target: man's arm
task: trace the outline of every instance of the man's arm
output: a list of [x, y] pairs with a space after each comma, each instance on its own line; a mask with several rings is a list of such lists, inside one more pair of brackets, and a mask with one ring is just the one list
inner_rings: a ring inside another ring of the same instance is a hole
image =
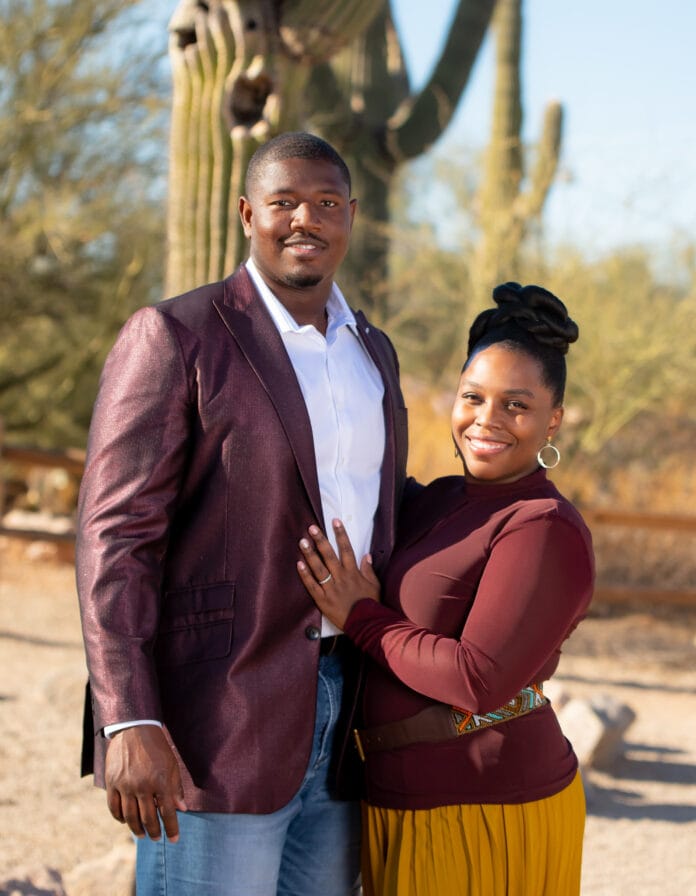
[[[129, 720], [162, 718], [153, 649], [159, 623], [162, 570], [172, 512], [177, 500], [189, 433], [188, 414], [190, 395], [186, 364], [172, 322], [150, 307], [135, 314], [124, 327], [105, 365], [90, 431], [87, 462], [80, 495], [77, 553], [77, 580], [97, 731]], [[184, 808], [180, 775], [176, 760], [162, 729], [150, 725], [126, 728], [112, 736], [107, 749], [107, 801], [114, 817], [127, 823], [136, 836], [159, 836], [158, 808], [170, 837], [177, 837], [175, 808]]]

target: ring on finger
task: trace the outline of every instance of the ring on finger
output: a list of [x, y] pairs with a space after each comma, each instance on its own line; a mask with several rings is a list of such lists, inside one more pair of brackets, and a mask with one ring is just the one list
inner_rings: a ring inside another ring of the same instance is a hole
[[332, 578], [332, 574], [330, 573], [323, 579], [318, 581], [318, 584], [323, 585], [329, 582]]

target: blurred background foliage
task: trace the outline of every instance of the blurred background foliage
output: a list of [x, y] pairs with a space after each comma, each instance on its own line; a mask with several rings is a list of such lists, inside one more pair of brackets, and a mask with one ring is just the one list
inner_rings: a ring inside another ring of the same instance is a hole
[[[451, 450], [448, 414], [463, 357], [469, 324], [499, 280], [541, 283], [561, 296], [580, 325], [581, 337], [570, 353], [566, 418], [560, 444], [565, 458], [554, 477], [569, 495], [582, 502], [667, 511], [685, 509], [696, 496], [693, 466], [696, 330], [696, 244], [675, 246], [669, 264], [657, 263], [645, 249], [628, 247], [589, 259], [578, 247], [556, 245], [543, 230], [543, 205], [554, 182], [562, 146], [563, 108], [554, 103], [546, 110], [535, 146], [521, 143], [522, 0], [500, 0], [492, 19], [497, 63], [489, 146], [479, 153], [467, 147], [423, 154], [444, 129], [452, 109], [429, 138], [387, 158], [386, 220], [367, 219], [385, 254], [384, 274], [369, 283], [375, 298], [366, 311], [390, 333], [399, 351], [411, 423], [410, 471], [422, 479], [458, 471]], [[121, 324], [135, 308], [162, 298], [168, 248], [165, 237], [172, 86], [163, 33], [169, 13], [157, 17], [144, 0], [0, 0], [3, 27], [0, 37], [0, 217], [0, 411], [8, 440], [59, 448], [84, 445], [101, 364]], [[340, 146], [366, 118], [380, 84], [367, 80], [369, 53], [391, 53], [391, 93], [401, 98], [388, 123], [395, 134], [423, 97], [411, 93], [402, 56], [396, 52], [387, 0], [365, 20], [372, 40], [336, 38], [320, 63], [309, 56], [299, 65], [333, 67], [334, 86], [354, 116], [333, 135], [326, 109], [315, 127]], [[246, 4], [229, 2], [185, 4], [196, 27], [172, 37], [169, 61], [196, 71], [197, 36], [205, 35], [210, 11], [219, 18]], [[235, 120], [228, 154], [273, 132], [269, 109], [278, 108], [279, 91], [270, 90], [248, 121]], [[345, 95], [350, 60], [361, 60], [360, 101]], [[312, 110], [293, 109], [275, 119], [287, 126], [312, 126]], [[258, 53], [244, 62], [255, 72], [289, 70], [272, 64], [278, 45], [269, 39], [268, 69], [261, 68]], [[373, 144], [376, 153], [399, 143], [388, 127]], [[244, 35], [235, 33], [227, 45], [242, 56]], [[361, 258], [353, 255], [347, 282], [352, 283]], [[443, 72], [448, 61], [446, 48], [432, 70]], [[249, 88], [248, 68], [235, 73]], [[460, 29], [469, 4], [461, 0]], [[303, 28], [294, 21], [294, 47]], [[451, 95], [456, 104], [467, 79]], [[364, 269], [383, 269], [374, 259]]]
[[7, 432], [28, 441], [53, 446], [84, 443], [101, 363], [121, 324], [132, 310], [161, 296], [163, 254], [164, 150], [168, 118], [168, 77], [160, 52], [154, 54], [143, 28], [146, 5], [126, 0], [79, 0], [73, 3], [30, 0], [21, 4], [0, 0], [0, 132], [0, 241], [0, 413]]

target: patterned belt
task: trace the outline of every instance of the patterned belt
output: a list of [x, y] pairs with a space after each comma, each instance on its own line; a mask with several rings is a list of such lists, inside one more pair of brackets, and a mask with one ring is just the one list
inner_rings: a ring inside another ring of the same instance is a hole
[[440, 704], [429, 707], [414, 715], [405, 719], [361, 730], [354, 729], [354, 736], [359, 753], [364, 762], [366, 753], [392, 749], [416, 743], [441, 741], [451, 739], [495, 725], [526, 714], [548, 703], [539, 682], [524, 688], [511, 700], [498, 709], [484, 714], [473, 713], [457, 707]]

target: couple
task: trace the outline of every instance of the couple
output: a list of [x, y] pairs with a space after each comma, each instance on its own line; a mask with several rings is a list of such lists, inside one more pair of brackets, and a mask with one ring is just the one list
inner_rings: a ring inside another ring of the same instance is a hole
[[452, 413], [452, 434], [465, 474], [420, 486], [405, 478], [406, 421], [395, 353], [387, 337], [350, 309], [332, 278], [347, 250], [356, 205], [345, 164], [332, 147], [313, 135], [291, 132], [262, 145], [251, 159], [239, 209], [251, 256], [230, 278], [136, 312], [123, 329], [105, 365], [92, 423], [79, 510], [77, 572], [91, 696], [83, 770], [106, 788], [110, 812], [137, 836], [137, 893], [182, 896], [343, 896], [359, 892], [362, 782], [362, 871], [365, 896], [578, 893], [585, 805], [573, 749], [563, 737], [541, 685], [555, 671], [562, 643], [588, 607], [593, 575], [590, 536], [577, 513], [545, 477], [558, 451], [550, 443], [561, 422], [566, 349], [578, 334], [561, 301], [539, 287], [498, 286], [494, 307], [476, 318]]

